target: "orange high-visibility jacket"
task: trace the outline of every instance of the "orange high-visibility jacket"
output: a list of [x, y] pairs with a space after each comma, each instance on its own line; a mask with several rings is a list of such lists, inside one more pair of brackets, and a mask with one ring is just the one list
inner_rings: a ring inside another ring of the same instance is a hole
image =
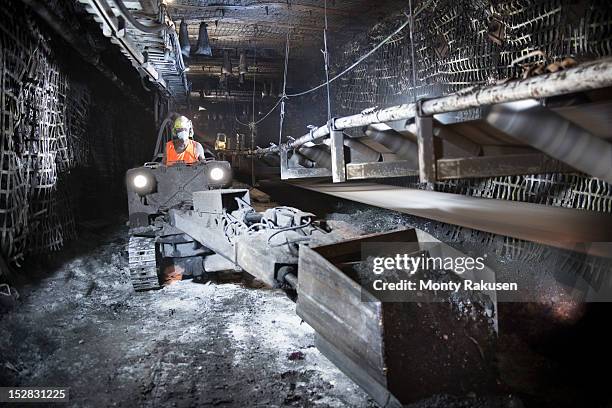
[[196, 144], [193, 140], [189, 140], [188, 144], [185, 150], [181, 153], [177, 153], [173, 141], [167, 142], [166, 147], [166, 165], [172, 165], [178, 162], [182, 162], [188, 164], [194, 163], [198, 161], [197, 156], [196, 148]]

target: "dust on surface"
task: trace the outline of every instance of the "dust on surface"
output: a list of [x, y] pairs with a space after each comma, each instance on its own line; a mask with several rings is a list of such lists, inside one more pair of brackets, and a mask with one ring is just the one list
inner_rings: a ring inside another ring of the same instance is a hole
[[314, 331], [295, 314], [295, 304], [280, 290], [248, 287], [241, 282], [199, 284], [183, 281], [158, 291], [135, 293], [129, 282], [125, 250], [127, 228], [109, 227], [105, 231], [81, 235], [81, 247], [62, 255], [64, 263], [45, 272], [43, 280], [20, 287], [21, 298], [15, 309], [0, 316], [0, 384], [5, 385], [34, 386], [70, 386], [70, 406], [274, 406], [371, 407], [375, 405], [362, 390], [343, 374], [314, 347]]

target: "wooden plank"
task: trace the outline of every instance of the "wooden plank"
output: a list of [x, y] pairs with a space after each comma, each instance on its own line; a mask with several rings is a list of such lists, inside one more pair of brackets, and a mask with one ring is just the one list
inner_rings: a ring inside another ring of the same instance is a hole
[[334, 345], [332, 341], [329, 341], [317, 333], [315, 340], [315, 344], [318, 350], [351, 379], [366, 391], [370, 396], [379, 406], [389, 408], [401, 408], [402, 404], [387, 390], [386, 386], [382, 384], [373, 377], [356, 362], [345, 355], [337, 348]]
[[537, 174], [555, 172], [570, 172], [575, 170], [568, 166], [546, 155], [539, 153], [534, 153], [530, 154], [517, 154], [448, 159], [441, 159], [437, 160], [437, 176], [439, 180], [457, 179], [466, 178], [503, 176], [527, 174]]
[[298, 275], [300, 292], [296, 312], [301, 317], [320, 334], [329, 339], [334, 339], [334, 345], [346, 356], [357, 363], [373, 377], [382, 384], [386, 383], [383, 367], [383, 353], [381, 317], [381, 303], [376, 301], [368, 302], [362, 301], [362, 293], [360, 285], [348, 277], [319, 254], [307, 247], [301, 247], [298, 265]]
[[419, 174], [419, 172], [411, 166], [409, 162], [399, 160], [401, 161], [378, 162], [364, 163], [350, 163], [346, 165], [346, 180], [352, 180], [375, 178], [398, 177], [415, 176]]
[[318, 246], [312, 249], [328, 260], [335, 263], [346, 262], [356, 253], [360, 254], [362, 244], [368, 243], [385, 242], [417, 242], [418, 238], [414, 229], [400, 229], [394, 231], [364, 235], [329, 245]]

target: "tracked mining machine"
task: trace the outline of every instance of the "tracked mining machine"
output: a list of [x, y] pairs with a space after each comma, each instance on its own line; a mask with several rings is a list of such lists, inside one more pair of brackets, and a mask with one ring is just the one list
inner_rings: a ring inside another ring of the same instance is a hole
[[[447, 312], [447, 305], [439, 303], [424, 304], [384, 303], [362, 290], [362, 283], [352, 267], [360, 261], [362, 245], [371, 243], [410, 242], [418, 245], [419, 237], [416, 230], [410, 229], [346, 239], [323, 222], [316, 221], [314, 215], [291, 207], [275, 207], [258, 213], [251, 205], [248, 189], [230, 188], [233, 181], [229, 162], [212, 160], [192, 165], [177, 164], [170, 167], [151, 162], [127, 172], [130, 236], [128, 248], [130, 273], [134, 288], [138, 291], [160, 288], [159, 267], [168, 261], [183, 268], [183, 275], [203, 282], [220, 271], [244, 271], [272, 287], [286, 289], [297, 298], [296, 313], [316, 330], [316, 347], [359, 385], [381, 406], [398, 406], [440, 392], [462, 394], [467, 390], [489, 389], [493, 382], [489, 368], [491, 331], [488, 322], [459, 320]], [[464, 332], [481, 345], [475, 348], [471, 340], [456, 342], [452, 347], [452, 357], [438, 354], [449, 343], [440, 337], [440, 332]], [[404, 386], [410, 377], [410, 387]], [[418, 363], [428, 359], [427, 365]], [[410, 348], [417, 353], [406, 353]]]
[[[568, 380], [556, 354], [548, 355], [525, 341], [533, 334], [534, 326], [525, 323], [537, 319], [537, 329], [546, 334], [563, 328], [565, 323], [550, 314], [546, 306], [535, 303], [499, 303], [495, 291], [482, 290], [468, 293], [435, 294], [435, 298], [420, 297], [409, 301], [386, 300], [368, 286], [369, 248], [380, 248], [385, 252], [458, 259], [466, 255], [421, 231], [411, 228], [351, 238], [315, 219], [314, 215], [292, 207], [275, 207], [258, 213], [251, 204], [248, 189], [232, 188], [231, 164], [224, 161], [211, 160], [191, 165], [165, 166], [156, 162], [127, 171], [130, 232], [128, 251], [131, 277], [135, 290], [144, 291], [160, 287], [160, 267], [168, 262], [181, 267], [184, 275], [203, 282], [220, 271], [246, 272], [272, 287], [286, 289], [296, 300], [296, 313], [316, 331], [315, 346], [333, 363], [383, 407], [399, 407], [439, 394], [460, 396], [511, 393], [525, 395], [538, 406], [575, 406], [581, 385]], [[452, 273], [431, 274], [418, 270], [419, 278], [458, 283], [462, 277]], [[555, 386], [535, 390], [531, 385], [544, 380]], [[524, 348], [526, 357], [520, 360], [514, 359], [515, 347]], [[481, 274], [495, 281], [496, 273], [486, 268]], [[527, 375], [533, 382], [522, 381]], [[550, 393], [550, 389], [567, 391]]]
[[314, 215], [291, 207], [275, 207], [259, 213], [251, 206], [249, 190], [228, 188], [232, 183], [232, 172], [229, 162], [212, 160], [190, 165], [180, 164], [168, 166], [157, 163], [148, 163], [141, 167], [128, 170], [126, 177], [128, 196], [130, 235], [128, 250], [131, 279], [135, 289], [139, 291], [160, 288], [158, 274], [160, 266], [169, 263], [179, 266], [183, 271], [183, 275], [201, 281], [207, 280], [213, 273], [230, 270], [246, 272], [273, 287], [296, 287], [297, 281], [298, 247], [300, 243], [321, 244], [333, 242], [335, 235], [321, 222], [315, 221]]

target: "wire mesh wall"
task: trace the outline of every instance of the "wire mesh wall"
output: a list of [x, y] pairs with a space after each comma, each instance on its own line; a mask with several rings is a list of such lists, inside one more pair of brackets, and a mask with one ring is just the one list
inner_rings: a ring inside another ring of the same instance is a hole
[[[609, 1], [597, 0], [575, 2], [566, 0], [504, 0], [496, 1], [476, 0], [414, 0], [413, 10], [422, 10], [415, 19], [412, 43], [408, 28], [383, 47], [380, 51], [335, 85], [335, 98], [338, 115], [351, 114], [376, 105], [383, 106], [414, 101], [420, 98], [440, 96], [459, 91], [466, 88], [520, 77], [524, 71], [523, 66], [540, 62], [548, 64], [569, 57], [581, 60], [612, 55], [612, 5]], [[347, 66], [403, 22], [407, 17], [402, 14], [395, 18], [378, 24], [369, 31], [366, 38], [349, 43], [335, 60], [339, 67]], [[414, 66], [411, 62], [414, 53]]]
[[[86, 125], [88, 116], [89, 94], [87, 89], [71, 81], [62, 71], [52, 55], [48, 40], [40, 30], [34, 20], [20, 8], [20, 4], [6, 2], [0, 10], [3, 23], [0, 27], [0, 104], [2, 140], [0, 152], [0, 218], [1, 254], [11, 264], [19, 264], [27, 253], [40, 253], [61, 248], [64, 243], [75, 236], [75, 222], [70, 189], [64, 178], [71, 169], [87, 162], [89, 155], [89, 141]], [[24, 17], [25, 21], [17, 21], [17, 17]]]
[[[612, 55], [612, 4], [606, 1], [596, 0], [577, 2], [565, 0], [541, 0], [537, 1], [515, 0], [490, 1], [480, 0], [426, 0], [413, 2], [414, 10], [422, 10], [416, 17], [411, 42], [411, 32], [407, 29], [382, 47], [380, 51], [333, 85], [335, 108], [337, 116], [352, 114], [374, 106], [388, 106], [400, 103], [412, 102], [417, 99], [445, 95], [473, 87], [522, 77], [532, 65], [555, 62], [569, 57], [581, 61]], [[612, 212], [612, 186], [602, 181], [581, 175], [548, 174], [449, 181], [437, 183], [437, 190], [467, 195], [586, 209], [596, 211]], [[372, 27], [366, 37], [347, 44], [338, 65], [344, 68], [405, 21], [406, 16], [401, 15]], [[479, 111], [451, 114], [458, 120], [474, 118]]]
[[[425, 98], [445, 95], [474, 87], [522, 77], [534, 66], [550, 64], [571, 57], [579, 62], [612, 55], [612, 3], [604, 0], [579, 1], [559, 0], [503, 0], [497, 1], [475, 0], [413, 0], [413, 9], [423, 11], [416, 17], [412, 43], [407, 28], [358, 67], [332, 85], [334, 113], [337, 117], [352, 114], [374, 106], [384, 107]], [[436, 191], [486, 198], [517, 201], [602, 212], [612, 212], [612, 184], [581, 174], [552, 174], [541, 174], [443, 181], [435, 184]], [[444, 224], [444, 232], [448, 241], [463, 241], [462, 234], [475, 234], [482, 243], [499, 241], [500, 255], [514, 259], [541, 260], [551, 255], [551, 249], [535, 243]], [[398, 27], [407, 17], [399, 12], [398, 15], [371, 28], [366, 36], [344, 45], [341, 51], [331, 56], [332, 60], [339, 69], [349, 65]], [[603, 266], [609, 268], [609, 263], [585, 262], [581, 255], [571, 254], [561, 269], [574, 268], [575, 272], [585, 276], [597, 275]], [[417, 188], [421, 187], [417, 178], [384, 179], [379, 182]], [[479, 110], [447, 115], [450, 120], [473, 119], [479, 115]], [[577, 258], [581, 268], [575, 267]]]

